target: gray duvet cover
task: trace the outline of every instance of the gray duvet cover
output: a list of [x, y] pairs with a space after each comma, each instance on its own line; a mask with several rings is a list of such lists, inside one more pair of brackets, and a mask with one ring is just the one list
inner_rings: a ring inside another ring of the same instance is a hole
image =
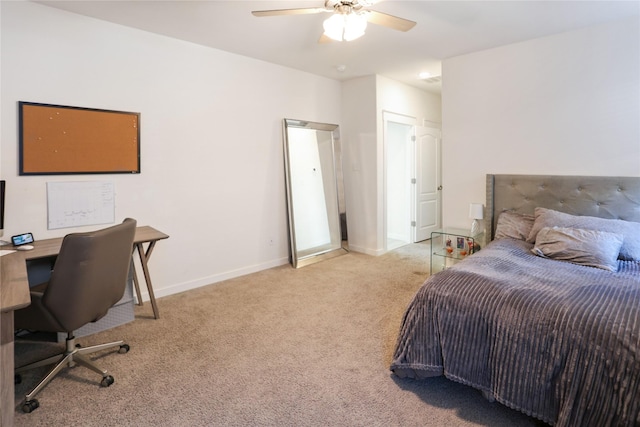
[[619, 261], [618, 273], [538, 257], [531, 253], [532, 244], [512, 239], [501, 239], [492, 242], [479, 252], [449, 269], [430, 277], [416, 294], [405, 313], [391, 368], [397, 376], [416, 378], [442, 375], [480, 390], [489, 398], [551, 424], [562, 426], [640, 426], [640, 262]]

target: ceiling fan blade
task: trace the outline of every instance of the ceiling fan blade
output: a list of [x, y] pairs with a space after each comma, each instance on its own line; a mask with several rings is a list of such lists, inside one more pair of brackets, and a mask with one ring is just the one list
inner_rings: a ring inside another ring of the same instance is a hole
[[270, 10], [252, 11], [252, 15], [259, 17], [269, 16], [290, 15], [313, 14], [325, 12], [329, 12], [331, 11], [324, 8], [299, 8], [297, 9], [286, 9]]
[[330, 43], [334, 41], [334, 40], [327, 36], [323, 33], [320, 37], [318, 41], [318, 43], [323, 44]]
[[390, 28], [401, 31], [408, 31], [416, 25], [416, 22], [401, 18], [391, 15], [385, 13], [379, 12], [372, 10], [367, 10], [367, 21], [372, 23]]

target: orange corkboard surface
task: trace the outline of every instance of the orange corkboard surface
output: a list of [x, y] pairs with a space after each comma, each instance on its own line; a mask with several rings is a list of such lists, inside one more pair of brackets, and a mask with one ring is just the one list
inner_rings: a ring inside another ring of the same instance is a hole
[[20, 175], [61, 174], [118, 173], [140, 173], [140, 113], [94, 109], [23, 102], [19, 102], [19, 113]]

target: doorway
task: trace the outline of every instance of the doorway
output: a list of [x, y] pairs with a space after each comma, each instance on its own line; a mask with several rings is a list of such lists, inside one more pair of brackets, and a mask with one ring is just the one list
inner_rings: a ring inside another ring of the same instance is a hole
[[383, 116], [384, 134], [384, 251], [392, 250], [404, 245], [428, 239], [432, 231], [439, 228], [441, 223], [440, 146], [440, 129], [420, 126], [416, 126], [416, 118], [385, 112]]

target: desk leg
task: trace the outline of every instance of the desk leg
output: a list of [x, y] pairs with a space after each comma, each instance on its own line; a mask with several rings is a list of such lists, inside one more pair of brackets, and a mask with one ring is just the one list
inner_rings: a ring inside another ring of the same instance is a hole
[[137, 249], [141, 262], [142, 267], [150, 298], [154, 314], [155, 319], [159, 319], [159, 313], [153, 290], [152, 284], [148, 267], [148, 260], [152, 252], [156, 242], [152, 240], [149, 245], [146, 251], [145, 251], [142, 243], [137, 243], [136, 245]]
[[[139, 282], [137, 275], [137, 274], [134, 263], [132, 258], [131, 268], [132, 272], [133, 279], [137, 300], [137, 305], [142, 306], [143, 304]], [[136, 249], [134, 246], [134, 253]]]
[[2, 312], [0, 315], [0, 383], [2, 386], [0, 392], [0, 426], [7, 427], [13, 426], [15, 406], [14, 365], [14, 314], [12, 310], [11, 312]]

